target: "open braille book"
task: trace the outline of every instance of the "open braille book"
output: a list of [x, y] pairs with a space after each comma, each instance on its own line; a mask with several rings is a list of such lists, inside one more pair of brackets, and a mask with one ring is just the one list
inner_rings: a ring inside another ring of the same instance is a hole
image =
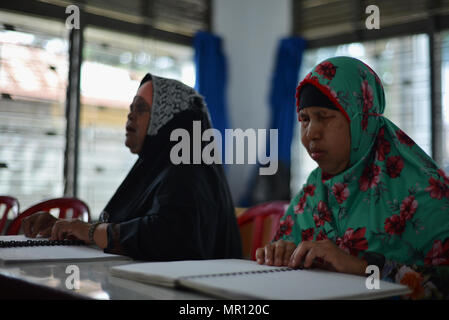
[[22, 235], [16, 236], [0, 236], [0, 264], [5, 264], [29, 262], [60, 261], [86, 261], [126, 259], [131, 259], [127, 257], [113, 254], [108, 254], [97, 248], [85, 245], [82, 241], [72, 240], [51, 241], [45, 238], [28, 238]]
[[113, 267], [109, 270], [112, 276], [125, 278], [131, 280], [152, 284], [172, 287], [187, 288], [211, 295], [215, 297], [229, 299], [274, 299], [288, 300], [307, 299], [375, 299], [401, 295], [410, 293], [409, 287], [383, 281], [379, 281], [378, 289], [368, 289], [367, 278], [358, 276], [321, 270], [297, 270], [284, 267], [279, 267], [260, 265], [254, 261], [235, 259], [219, 259], [217, 260], [200, 260], [164, 262], [136, 263]]

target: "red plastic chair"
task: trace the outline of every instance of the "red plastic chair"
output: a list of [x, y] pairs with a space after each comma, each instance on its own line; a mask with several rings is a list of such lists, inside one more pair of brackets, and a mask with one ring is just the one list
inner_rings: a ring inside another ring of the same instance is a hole
[[[89, 208], [87, 204], [81, 200], [77, 198], [68, 198], [65, 197], [61, 198], [57, 198], [44, 201], [34, 205], [29, 208], [21, 213], [12, 221], [7, 230], [5, 234], [8, 235], [17, 235], [21, 227], [22, 219], [40, 211], [50, 212], [50, 210], [55, 209], [59, 209], [59, 218], [81, 218], [82, 221], [90, 222], [90, 212]], [[68, 210], [72, 208], [72, 215], [68, 217]]]
[[20, 209], [19, 201], [15, 198], [10, 196], [0, 196], [0, 208], [2, 204], [5, 205], [5, 209], [3, 213], [3, 215], [0, 221], [0, 234], [2, 233], [3, 229], [5, 226], [8, 216], [8, 214], [11, 209], [15, 216], [15, 218], [18, 214]]
[[255, 260], [256, 249], [262, 247], [271, 241], [279, 227], [279, 220], [283, 215], [288, 207], [289, 203], [285, 201], [274, 201], [257, 205], [250, 208], [238, 216], [237, 218], [242, 240], [242, 244], [243, 258], [248, 259]]

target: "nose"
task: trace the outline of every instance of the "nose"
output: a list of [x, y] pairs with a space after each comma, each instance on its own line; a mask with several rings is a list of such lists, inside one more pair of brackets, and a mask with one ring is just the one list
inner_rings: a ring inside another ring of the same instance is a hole
[[312, 140], [316, 140], [321, 139], [323, 132], [323, 127], [321, 122], [319, 121], [310, 120], [306, 130], [306, 134], [309, 139]]

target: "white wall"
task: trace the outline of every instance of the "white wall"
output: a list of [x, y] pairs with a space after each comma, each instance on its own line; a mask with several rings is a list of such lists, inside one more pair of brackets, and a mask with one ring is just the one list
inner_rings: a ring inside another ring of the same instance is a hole
[[[224, 49], [228, 65], [228, 88], [227, 92], [230, 127], [235, 128], [240, 128], [244, 130], [251, 128], [256, 129], [267, 128], [269, 124], [269, 95], [276, 51], [280, 39], [290, 35], [291, 25], [291, 0], [213, 0], [212, 27], [214, 33], [223, 39]], [[229, 182], [236, 206], [246, 188], [252, 165], [239, 165], [235, 164], [229, 166], [228, 171]]]

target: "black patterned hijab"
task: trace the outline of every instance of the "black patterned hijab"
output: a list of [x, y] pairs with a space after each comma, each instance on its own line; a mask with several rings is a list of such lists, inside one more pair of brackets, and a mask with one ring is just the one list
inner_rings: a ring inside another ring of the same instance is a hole
[[178, 81], [159, 77], [149, 74], [147, 74], [141, 82], [140, 87], [147, 81], [152, 81], [153, 87], [153, 105], [151, 109], [151, 121], [148, 130], [148, 135], [152, 136], [156, 136], [159, 130], [178, 114], [184, 111], [192, 110], [198, 113], [203, 113], [203, 120], [206, 126], [211, 127], [211, 123], [209, 114], [203, 99], [194, 89]]

